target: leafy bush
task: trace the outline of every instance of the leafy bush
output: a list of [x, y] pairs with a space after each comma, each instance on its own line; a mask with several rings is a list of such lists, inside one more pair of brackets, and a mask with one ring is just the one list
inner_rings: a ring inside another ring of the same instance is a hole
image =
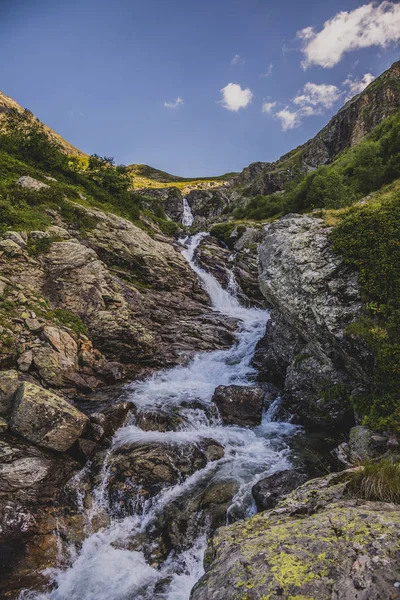
[[234, 217], [237, 219], [245, 218], [255, 220], [260, 220], [267, 219], [282, 213], [285, 205], [282, 194], [273, 194], [268, 196], [258, 195], [250, 199], [246, 206], [237, 208], [234, 212]]
[[383, 459], [378, 462], [367, 462], [353, 475], [349, 486], [349, 490], [358, 497], [373, 501], [380, 501], [400, 504], [400, 464], [389, 459]]
[[222, 241], [228, 246], [230, 236], [234, 230], [236, 225], [232, 222], [229, 223], [219, 223], [212, 226], [210, 230], [210, 235], [211, 235]]

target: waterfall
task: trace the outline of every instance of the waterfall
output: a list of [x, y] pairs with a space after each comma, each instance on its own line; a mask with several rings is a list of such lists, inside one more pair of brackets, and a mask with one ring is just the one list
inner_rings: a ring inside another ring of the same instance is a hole
[[[163, 443], [185, 450], [186, 444], [201, 444], [202, 440], [214, 440], [224, 447], [224, 456], [177, 483], [167, 486], [152, 498], [142, 503], [140, 512], [123, 517], [116, 516], [104, 498], [109, 470], [105, 464], [102, 470], [102, 480], [93, 496], [99, 510], [108, 510], [112, 521], [96, 533], [88, 534], [81, 547], [72, 547], [70, 567], [47, 571], [54, 587], [45, 593], [23, 591], [19, 599], [51, 600], [189, 600], [191, 589], [203, 573], [203, 557], [207, 536], [210, 532], [209, 523], [194, 516], [190, 521], [194, 532], [181, 552], [172, 550], [164, 561], [157, 566], [152, 563], [143, 540], [156, 522], [164, 522], [165, 510], [179, 498], [190, 499], [211, 483], [234, 480], [236, 487], [227, 516], [231, 518], [238, 514], [241, 518], [254, 514], [255, 508], [251, 493], [252, 486], [260, 479], [276, 471], [290, 467], [290, 454], [286, 439], [298, 429], [293, 425], [271, 421], [276, 405], [264, 413], [261, 425], [253, 429], [236, 426], [224, 426], [216, 415], [209, 415], [215, 386], [235, 384], [251, 386], [255, 374], [251, 361], [257, 341], [263, 336], [269, 315], [266, 311], [241, 306], [234, 295], [223, 288], [214, 277], [195, 264], [194, 252], [206, 234], [200, 233], [185, 240], [185, 245], [182, 251], [192, 268], [199, 276], [215, 310], [239, 321], [238, 342], [229, 349], [198, 353], [189, 364], [161, 371], [144, 381], [132, 382], [127, 388], [129, 398], [139, 410], [168, 411], [180, 410], [184, 420], [177, 431], [145, 431], [133, 422], [122, 427], [116, 432], [108, 457], [121, 448], [135, 445]], [[151, 539], [148, 546], [153, 549]]]
[[192, 213], [191, 208], [186, 198], [183, 198], [183, 209], [182, 224], [189, 227], [193, 224], [194, 218], [194, 217]]

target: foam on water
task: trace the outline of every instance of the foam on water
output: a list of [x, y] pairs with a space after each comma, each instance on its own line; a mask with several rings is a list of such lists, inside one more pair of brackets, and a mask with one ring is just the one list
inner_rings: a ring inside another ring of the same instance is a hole
[[[190, 547], [181, 553], [172, 552], [158, 569], [149, 564], [140, 548], [132, 549], [131, 541], [138, 535], [146, 532], [172, 501], [210, 483], [234, 479], [237, 484], [237, 492], [228, 511], [228, 519], [235, 515], [246, 516], [255, 511], [251, 488], [258, 480], [274, 471], [290, 467], [290, 457], [285, 438], [297, 431], [291, 424], [272, 422], [279, 400], [264, 414], [262, 424], [254, 429], [232, 426], [223, 426], [218, 417], [211, 418], [198, 405], [210, 408], [213, 392], [218, 385], [251, 385], [254, 371], [250, 363], [258, 340], [263, 336], [269, 315], [266, 311], [241, 306], [233, 292], [237, 289], [232, 272], [229, 290], [224, 290], [215, 278], [195, 264], [194, 252], [206, 233], [202, 233], [186, 239], [183, 254], [200, 278], [211, 299], [213, 310], [239, 320], [238, 341], [231, 349], [199, 353], [188, 365], [162, 371], [145, 381], [132, 383], [128, 388], [130, 400], [141, 410], [166, 411], [185, 403], [180, 414], [184, 417], [179, 431], [145, 431], [132, 423], [116, 432], [110, 454], [126, 445], [145, 444], [170, 444], [184, 448], [185, 444], [200, 444], [205, 439], [214, 439], [224, 447], [224, 456], [206, 466], [178, 484], [165, 488], [155, 497], [145, 501], [141, 507], [141, 513], [120, 519], [112, 518], [110, 526], [88, 536], [81, 547], [70, 549], [72, 560], [69, 568], [47, 571], [56, 586], [47, 593], [24, 592], [20, 598], [40, 600], [148, 600], [188, 600], [193, 586], [203, 573], [203, 556], [208, 529], [200, 528]], [[113, 510], [105, 499], [107, 495], [108, 467], [106, 461], [102, 473], [102, 481], [94, 495], [99, 508]], [[189, 401], [196, 401], [196, 408], [187, 408]], [[160, 590], [154, 584], [164, 580]]]

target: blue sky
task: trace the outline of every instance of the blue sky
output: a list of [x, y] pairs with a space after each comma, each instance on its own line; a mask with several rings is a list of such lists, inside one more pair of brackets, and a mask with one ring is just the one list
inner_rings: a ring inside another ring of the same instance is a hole
[[26, 107], [73, 144], [86, 152], [112, 156], [121, 164], [146, 163], [169, 172], [185, 176], [214, 175], [242, 168], [251, 162], [273, 160], [313, 136], [341, 106], [345, 99], [400, 58], [400, 3], [387, 1], [372, 3], [353, 0], [144, 0], [67, 0], [0, 0], [0, 89]]

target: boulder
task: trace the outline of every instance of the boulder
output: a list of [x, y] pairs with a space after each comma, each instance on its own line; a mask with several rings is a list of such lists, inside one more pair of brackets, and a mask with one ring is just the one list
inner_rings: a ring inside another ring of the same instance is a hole
[[20, 387], [17, 392], [11, 417], [10, 426], [12, 431], [35, 444], [61, 452], [67, 451], [82, 433], [88, 421], [86, 416], [62, 398], [34, 384], [25, 382]]
[[14, 397], [18, 388], [18, 375], [17, 371], [13, 370], [0, 372], [0, 415], [7, 415], [11, 410]]
[[285, 471], [279, 471], [261, 480], [254, 485], [252, 489], [252, 493], [256, 503], [257, 508], [259, 512], [273, 508], [291, 492], [306, 482], [308, 478], [306, 474], [293, 470], [287, 470]]
[[246, 387], [246, 386], [231, 385], [229, 386], [218, 386], [215, 391], [212, 399], [216, 404], [224, 424], [231, 425], [249, 426], [251, 427], [259, 425], [262, 419], [263, 404], [265, 395], [261, 388], [253, 386]]
[[160, 441], [148, 442], [143, 442], [122, 446], [113, 451], [109, 460], [109, 492], [112, 504], [121, 514], [128, 514], [136, 507], [137, 503], [158, 493], [165, 487], [183, 481], [195, 472], [205, 467], [208, 462], [217, 460], [223, 457], [224, 453], [223, 447], [214, 440], [205, 439], [195, 445], [189, 442], [177, 443], [164, 441], [161, 433]]
[[30, 189], [37, 191], [41, 189], [47, 188], [50, 186], [33, 178], [29, 176], [21, 176], [17, 182], [17, 186], [18, 185], [25, 188]]
[[400, 549], [392, 542], [400, 535], [400, 509], [396, 505], [348, 498], [347, 485], [352, 473], [348, 471], [308, 482], [291, 494], [274, 509], [218, 530], [205, 555], [206, 572], [191, 592], [190, 600], [225, 600], [229, 598], [242, 598], [248, 600], [258, 600], [265, 598], [280, 600], [338, 598], [345, 600], [395, 600], [398, 596], [396, 585], [400, 580]]

